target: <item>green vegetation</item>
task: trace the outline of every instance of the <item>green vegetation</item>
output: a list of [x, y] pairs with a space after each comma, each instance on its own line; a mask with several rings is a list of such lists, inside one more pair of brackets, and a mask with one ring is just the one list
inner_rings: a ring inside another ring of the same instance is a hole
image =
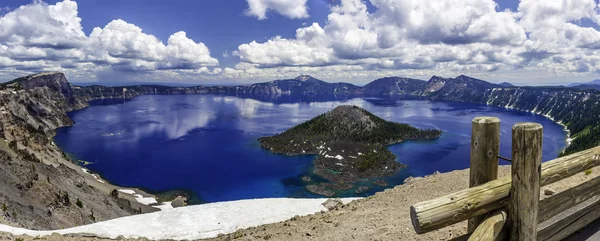
[[7, 208], [6, 203], [3, 203], [2, 208], [2, 212], [6, 212], [7, 210]]
[[13, 151], [17, 151], [17, 142], [14, 140], [13, 140], [9, 142], [9, 148], [13, 150]]
[[25, 241], [21, 238], [16, 238], [15, 241]]
[[96, 216], [95, 218], [93, 210], [91, 210], [91, 214], [89, 216], [91, 220], [95, 222], [96, 220]]
[[316, 134], [323, 139], [328, 140], [339, 140], [363, 143], [372, 143], [385, 144], [399, 140], [416, 139], [426, 137], [438, 137], [442, 132], [438, 130], [420, 130], [410, 125], [386, 121], [361, 108], [354, 106], [350, 107], [346, 106], [342, 106], [296, 126], [281, 134], [281, 136], [291, 136], [301, 140], [304, 137], [314, 137]]
[[12, 217], [15, 221], [17, 218], [17, 213], [16, 212], [12, 212], [11, 218]]
[[119, 198], [119, 194], [117, 189], [113, 189], [110, 194], [113, 199], [117, 199]]
[[592, 174], [593, 171], [590, 167], [590, 169], [585, 170], [584, 174], [585, 172], [585, 175], [589, 175]]
[[385, 148], [381, 148], [378, 152], [368, 152], [361, 156], [362, 159], [356, 164], [357, 167], [360, 172], [364, 172], [375, 167], [385, 164], [384, 160], [394, 159], [394, 155], [386, 149]]
[[77, 198], [76, 204], [79, 208], [83, 208], [83, 203], [79, 200], [81, 199]]
[[316, 194], [328, 196], [334, 195], [336, 191], [346, 191], [353, 188], [353, 184], [365, 179], [376, 178], [393, 175], [404, 166], [396, 161], [395, 155], [388, 150], [386, 146], [408, 140], [438, 138], [442, 132], [438, 130], [421, 130], [406, 124], [391, 122], [380, 118], [357, 106], [339, 106], [330, 111], [298, 125], [280, 134], [270, 137], [259, 138], [260, 146], [275, 153], [282, 153], [287, 155], [318, 154], [314, 162], [313, 172], [329, 181], [307, 186], [308, 190]]
[[562, 155], [565, 155], [585, 150], [595, 147], [600, 145], [600, 126], [595, 126], [594, 128], [590, 127], [585, 129], [581, 132], [574, 135], [574, 139], [572, 143], [565, 151]]
[[384, 120], [361, 108], [354, 106], [340, 106], [328, 112], [296, 126], [280, 134], [270, 137], [259, 138], [262, 147], [269, 149], [277, 153], [293, 153], [297, 154], [302, 153], [318, 153], [317, 147], [325, 143], [329, 146], [334, 143], [359, 143], [363, 145], [373, 144], [385, 146], [406, 140], [419, 139], [428, 139], [437, 138], [441, 134], [441, 130], [421, 130], [406, 124], [391, 122]]
[[233, 239], [239, 239], [245, 236], [241, 231], [236, 231], [233, 235]]

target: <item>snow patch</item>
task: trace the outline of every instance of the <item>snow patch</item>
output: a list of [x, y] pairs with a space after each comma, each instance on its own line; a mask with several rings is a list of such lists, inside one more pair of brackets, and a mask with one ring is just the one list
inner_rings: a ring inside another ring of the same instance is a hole
[[142, 204], [149, 205], [156, 204], [158, 203], [155, 197], [145, 197], [140, 194], [137, 194], [134, 190], [126, 189], [118, 189], [118, 191], [124, 193], [128, 194], [133, 195], [136, 201]]
[[124, 189], [118, 189], [118, 191], [124, 193], [132, 195], [136, 194], [135, 193], [135, 191], [134, 190]]
[[[162, 211], [125, 217], [67, 229], [48, 231], [41, 231], [22, 229], [0, 224], [0, 232], [6, 232], [15, 235], [27, 235], [37, 237], [50, 235], [54, 233], [63, 234], [72, 234], [83, 233], [95, 235], [99, 237], [115, 239], [119, 236], [127, 238], [145, 238], [155, 240], [161, 239], [188, 240], [211, 238], [216, 237], [220, 234], [232, 233], [240, 229], [284, 221], [298, 215], [302, 216], [328, 210], [322, 205], [327, 199], [303, 199], [281, 198], [267, 198], [213, 203], [183, 207], [174, 209], [167, 209]], [[346, 204], [359, 198], [342, 198], [342, 202]]]
[[172, 202], [164, 202], [159, 205], [152, 206], [159, 209], [163, 211], [166, 210], [174, 209], [173, 205], [172, 207]]
[[89, 170], [88, 170], [84, 168], [82, 168], [82, 171], [87, 174], [91, 176], [97, 181], [101, 183], [105, 183], [104, 181], [95, 174], [90, 173]]

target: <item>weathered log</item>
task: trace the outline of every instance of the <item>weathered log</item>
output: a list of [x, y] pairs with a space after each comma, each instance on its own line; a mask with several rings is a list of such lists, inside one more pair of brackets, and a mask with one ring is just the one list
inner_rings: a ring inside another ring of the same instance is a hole
[[509, 211], [509, 220], [510, 240], [515, 241], [526, 241], [535, 240], [537, 236], [537, 228], [538, 222], [537, 218], [539, 209], [540, 181], [541, 172], [542, 154], [543, 126], [536, 123], [516, 123], [512, 129], [512, 160], [511, 173], [512, 179], [510, 192]]
[[[500, 140], [500, 119], [493, 117], [475, 117], [472, 122], [472, 130], [470, 154], [470, 168], [469, 187], [473, 187], [497, 179], [498, 173], [498, 160]], [[468, 232], [473, 232], [483, 220], [485, 216], [481, 215], [468, 220]]]
[[[505, 206], [511, 185], [511, 177], [504, 177], [481, 185], [463, 190], [431, 200], [418, 203], [411, 206], [411, 218], [415, 231], [420, 234], [442, 228], [476, 216], [485, 214]], [[596, 166], [600, 165], [600, 146], [552, 160], [542, 164], [542, 172], [540, 181], [542, 186], [550, 184]]]
[[591, 198], [596, 196], [600, 196], [600, 176], [593, 179], [561, 192], [555, 194], [540, 201], [539, 205], [538, 222], [543, 222], [566, 210], [586, 201]]
[[484, 220], [474, 231], [468, 240], [469, 241], [492, 241], [497, 240], [501, 233], [504, 227], [505, 223], [507, 219], [507, 214], [504, 210], [499, 210], [492, 213], [486, 218]]
[[[600, 218], [600, 196], [595, 196], [585, 201], [580, 203], [575, 206], [565, 210], [561, 210], [559, 214], [544, 222], [541, 222], [538, 226], [537, 241], [557, 241], [562, 240], [588, 225], [594, 221]], [[508, 240], [508, 230], [503, 228], [495, 240]], [[455, 241], [468, 240], [477, 240], [475, 239], [469, 239], [475, 234], [467, 234], [453, 239]]]
[[600, 217], [600, 196], [595, 196], [581, 203], [562, 212], [545, 222], [540, 224], [537, 236], [537, 241], [557, 241], [562, 240], [572, 234], [581, 229]]

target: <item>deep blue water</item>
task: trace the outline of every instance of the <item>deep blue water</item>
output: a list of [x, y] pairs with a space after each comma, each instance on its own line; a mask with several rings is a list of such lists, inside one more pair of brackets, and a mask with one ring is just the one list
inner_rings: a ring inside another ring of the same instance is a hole
[[[501, 118], [501, 155], [511, 157], [511, 128], [514, 123], [527, 121], [538, 122], [544, 126], [543, 155], [544, 160], [552, 160], [566, 145], [564, 128], [541, 116], [482, 105], [448, 102], [380, 100], [372, 99], [355, 99], [344, 101], [281, 104], [231, 97], [208, 95], [175, 95], [171, 96], [142, 96], [131, 101], [109, 104], [95, 104], [86, 109], [70, 113], [70, 117], [76, 121], [75, 126], [58, 129], [55, 142], [64, 150], [79, 159], [93, 163], [87, 167], [116, 185], [141, 188], [153, 192], [162, 192], [175, 189], [187, 190], [193, 193], [198, 200], [209, 202], [264, 197], [313, 197], [305, 189], [299, 177], [310, 173], [313, 156], [286, 156], [272, 154], [260, 148], [256, 138], [275, 134], [327, 111], [340, 104], [352, 104], [364, 108], [385, 119], [409, 124], [422, 128], [437, 128], [444, 131], [439, 139], [431, 141], [411, 141], [388, 147], [398, 157], [398, 161], [409, 166], [397, 175], [386, 179], [391, 185], [400, 184], [406, 177], [427, 175], [436, 171], [445, 172], [469, 167], [469, 153], [471, 121], [475, 116], [495, 116]], [[367, 195], [382, 189], [373, 188]]]

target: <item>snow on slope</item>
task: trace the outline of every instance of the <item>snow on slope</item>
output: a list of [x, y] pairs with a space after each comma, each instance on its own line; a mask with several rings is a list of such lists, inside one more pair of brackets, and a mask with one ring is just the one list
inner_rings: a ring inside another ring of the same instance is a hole
[[[0, 224], [0, 232], [7, 232], [16, 235], [45, 236], [53, 233], [66, 234], [80, 233], [93, 234], [99, 237], [110, 238], [114, 239], [121, 235], [127, 238], [135, 238], [142, 237], [150, 239], [172, 239], [177, 240], [211, 238], [223, 234], [232, 233], [240, 229], [284, 221], [298, 215], [302, 216], [328, 210], [322, 205], [327, 199], [302, 199], [280, 198], [268, 198], [266, 199], [255, 199], [203, 204], [172, 209], [151, 213], [125, 217], [67, 229], [52, 231], [38, 231], [16, 228]], [[360, 198], [343, 198], [342, 202], [347, 203]]]

